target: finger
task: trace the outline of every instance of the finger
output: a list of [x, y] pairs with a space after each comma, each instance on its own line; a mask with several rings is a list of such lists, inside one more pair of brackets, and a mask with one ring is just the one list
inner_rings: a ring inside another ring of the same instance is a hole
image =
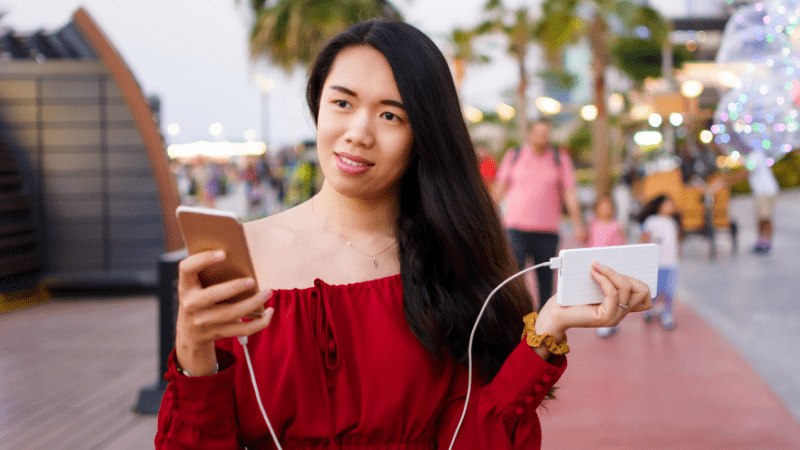
[[622, 305], [617, 309], [621, 310], [620, 320], [629, 311], [631, 300], [631, 292], [632, 286], [630, 281], [630, 277], [620, 274], [612, 269], [596, 262], [593, 265], [598, 271], [609, 279], [617, 290], [617, 297], [618, 305]]
[[238, 278], [209, 286], [203, 289], [200, 304], [202, 306], [211, 306], [218, 303], [232, 299], [255, 287], [255, 280], [251, 278]]
[[[644, 311], [652, 307], [651, 295], [649, 287], [643, 282], [635, 278], [630, 278], [632, 294], [631, 299], [631, 310], [637, 312]], [[649, 305], [649, 307], [642, 308], [642, 305]]]
[[596, 270], [608, 278], [618, 290], [626, 289], [630, 291], [630, 284], [629, 277], [622, 275], [610, 268], [599, 263], [595, 261], [592, 265]]
[[223, 328], [221, 337], [228, 337], [251, 336], [269, 326], [276, 311], [271, 307], [266, 309], [262, 317], [254, 320], [233, 323]]
[[652, 301], [649, 297], [645, 301], [639, 304], [635, 307], [631, 308], [631, 312], [641, 312], [646, 311], [652, 309], [653, 306]]
[[260, 319], [265, 312], [265, 304], [272, 295], [272, 290], [259, 292], [246, 299], [229, 305], [225, 305], [221, 315], [228, 321], [235, 321], [244, 318], [256, 320]]
[[609, 278], [598, 271], [593, 265], [592, 269], [590, 272], [592, 277], [599, 285], [604, 294], [604, 298], [600, 305], [597, 307], [598, 313], [601, 317], [607, 319], [618, 309], [619, 301], [618, 291]]
[[183, 259], [179, 264], [179, 286], [190, 287], [199, 287], [200, 283], [197, 277], [198, 273], [215, 263], [219, 262], [225, 259], [226, 255], [224, 251], [220, 250], [214, 251], [209, 250], [200, 252]]
[[234, 302], [230, 303], [212, 303], [208, 307], [197, 310], [192, 316], [191, 323], [198, 329], [211, 334], [213, 339], [218, 339], [220, 335], [220, 331], [233, 324], [239, 323], [244, 318], [258, 320], [262, 318], [263, 314], [256, 314], [256, 311], [263, 309], [266, 301], [270, 292], [260, 292], [246, 298], [238, 299]]

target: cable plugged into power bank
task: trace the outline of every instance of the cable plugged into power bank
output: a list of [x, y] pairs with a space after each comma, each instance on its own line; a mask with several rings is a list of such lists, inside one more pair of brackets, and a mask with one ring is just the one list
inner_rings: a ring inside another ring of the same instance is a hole
[[[463, 411], [453, 436], [449, 449], [452, 450], [454, 446], [456, 438], [466, 415], [469, 399], [471, 394], [473, 366], [472, 359], [472, 348], [475, 334], [480, 321], [490, 301], [496, 293], [504, 286], [515, 278], [525, 273], [545, 266], [555, 269], [561, 268], [562, 260], [560, 257], [552, 257], [549, 262], [536, 265], [518, 272], [507, 279], [495, 288], [486, 299], [479, 313], [474, 326], [470, 335], [468, 349], [468, 386]], [[259, 408], [266, 423], [277, 449], [282, 450], [281, 446], [266, 413], [257, 384], [252, 364], [247, 345], [248, 341], [247, 336], [242, 336], [237, 338], [243, 349]]]

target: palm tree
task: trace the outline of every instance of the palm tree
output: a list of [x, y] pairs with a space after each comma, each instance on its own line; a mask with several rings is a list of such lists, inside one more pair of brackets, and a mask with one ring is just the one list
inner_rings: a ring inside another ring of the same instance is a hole
[[519, 79], [516, 91], [516, 99], [517, 107], [516, 116], [519, 142], [525, 142], [527, 126], [527, 99], [528, 75], [525, 63], [534, 35], [536, 22], [530, 18], [528, 7], [524, 6], [512, 10], [504, 6], [501, 0], [488, 0], [484, 7], [488, 19], [475, 29], [476, 34], [486, 34], [500, 31], [506, 37], [508, 44], [507, 52], [514, 58], [518, 65]]
[[489, 62], [489, 57], [476, 51], [473, 45], [473, 40], [477, 35], [476, 30], [467, 30], [460, 28], [454, 28], [448, 38], [454, 48], [453, 52], [454, 78], [457, 90], [460, 98], [462, 84], [466, 75], [466, 69], [467, 65], [477, 63], [484, 64]]
[[375, 17], [384, 17], [402, 21], [400, 14], [387, 0], [250, 0], [249, 3], [256, 16], [250, 39], [250, 53], [253, 58], [265, 56], [289, 73], [298, 65], [306, 66], [310, 64], [328, 40], [360, 21]]
[[[591, 129], [595, 174], [595, 189], [598, 194], [606, 193], [610, 190], [611, 178], [611, 157], [609, 137], [609, 116], [606, 104], [606, 69], [614, 63], [611, 51], [614, 40], [619, 36], [630, 35], [638, 27], [645, 27], [654, 40], [664, 47], [668, 41], [669, 26], [660, 14], [651, 7], [639, 5], [627, 0], [545, 0], [542, 6], [544, 15], [537, 27], [537, 36], [547, 50], [553, 52], [566, 46], [584, 39], [588, 40], [592, 56], [592, 86], [594, 93], [594, 103], [598, 111], [597, 118], [591, 123]], [[621, 26], [621, 32], [615, 33], [610, 26], [611, 22]]]

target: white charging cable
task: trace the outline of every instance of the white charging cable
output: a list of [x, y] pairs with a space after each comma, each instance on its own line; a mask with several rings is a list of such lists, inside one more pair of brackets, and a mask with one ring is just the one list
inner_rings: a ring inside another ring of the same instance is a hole
[[247, 336], [242, 336], [237, 338], [243, 348], [251, 379], [260, 411], [267, 425], [274, 442], [278, 450], [282, 450], [275, 432], [270, 421], [269, 420], [262, 402], [260, 393], [257, 384], [252, 364], [247, 345], [248, 340]]
[[492, 297], [505, 285], [517, 277], [527, 272], [543, 267], [547, 266], [553, 269], [559, 269], [561, 266], [561, 257], [554, 257], [548, 262], [542, 263], [518, 272], [507, 279], [499, 285], [490, 293], [478, 315], [470, 336], [468, 348], [468, 386], [463, 411], [455, 431], [450, 445], [449, 450], [453, 449], [457, 436], [466, 415], [469, 400], [471, 393], [473, 367], [472, 358], [472, 348], [474, 337], [478, 327], [480, 320]]
[[[553, 269], [559, 269], [561, 266], [561, 258], [555, 257], [548, 262], [539, 264], [521, 271], [513, 275], [500, 284], [490, 293], [478, 315], [470, 336], [468, 348], [468, 386], [463, 411], [453, 436], [449, 449], [452, 450], [457, 436], [466, 415], [469, 399], [471, 394], [472, 378], [472, 346], [479, 322], [492, 297], [504, 286], [513, 279], [525, 273], [542, 267], [547, 266]], [[275, 444], [278, 450], [282, 450], [275, 432], [268, 418], [261, 399], [247, 345], [248, 340], [246, 336], [238, 337], [238, 342], [242, 345], [259, 408], [266, 423]]]

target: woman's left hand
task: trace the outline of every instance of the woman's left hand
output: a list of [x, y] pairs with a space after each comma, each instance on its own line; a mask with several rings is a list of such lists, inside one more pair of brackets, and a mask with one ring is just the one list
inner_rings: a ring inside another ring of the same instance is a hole
[[537, 318], [535, 327], [537, 334], [550, 334], [560, 341], [565, 335], [567, 329], [578, 327], [609, 327], [616, 326], [628, 313], [645, 311], [651, 309], [652, 305], [650, 290], [648, 286], [640, 280], [620, 274], [607, 267], [595, 262], [592, 266], [591, 276], [600, 286], [604, 294], [601, 304], [577, 305], [565, 307], [558, 304], [553, 297], [544, 305]]

